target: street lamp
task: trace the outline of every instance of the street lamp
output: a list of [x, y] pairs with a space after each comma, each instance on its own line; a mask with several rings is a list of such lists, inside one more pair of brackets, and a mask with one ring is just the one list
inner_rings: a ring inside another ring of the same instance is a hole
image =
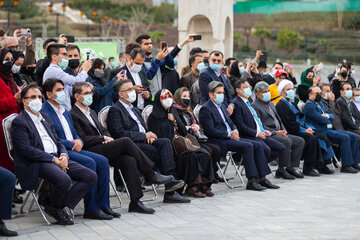
[[246, 27], [245, 26], [244, 31], [246, 38], [246, 45], [249, 46], [249, 37], [251, 33], [251, 27]]
[[[59, 13], [55, 13], [56, 17], [56, 34], [58, 37], [59, 33], [59, 15], [60, 15]], [[49, 11], [51, 15], [53, 12], [53, 6], [54, 6], [52, 2], [50, 2], [49, 5]], [[63, 2], [62, 9], [63, 13], [65, 13], [66, 9], [66, 4], [67, 3]]]
[[[16, 9], [14, 8], [18, 7], [19, 3], [19, 0], [13, 0], [12, 5], [13, 6], [9, 6], [6, 10], [8, 11], [8, 20], [7, 32], [9, 35], [10, 29], [10, 14], [11, 10]], [[0, 7], [4, 7], [5, 3], [5, 1], [4, 0], [0, 0]]]
[[[87, 37], [89, 37], [89, 21], [90, 20], [86, 19], [87, 25], [87, 29], [86, 27], [87, 31]], [[81, 16], [85, 15], [84, 14], [84, 10], [82, 7], [80, 11]]]

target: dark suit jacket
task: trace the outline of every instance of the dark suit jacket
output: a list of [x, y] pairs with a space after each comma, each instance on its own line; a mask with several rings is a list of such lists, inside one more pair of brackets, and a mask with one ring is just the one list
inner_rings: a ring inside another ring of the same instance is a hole
[[[13, 121], [12, 124], [11, 133], [15, 156], [14, 160], [15, 171], [23, 190], [32, 190], [37, 188], [39, 175], [39, 164], [44, 163], [52, 163], [54, 157], [52, 154], [45, 152], [43, 144], [39, 134], [31, 118], [24, 109]], [[42, 122], [47, 132], [58, 148], [57, 155], [67, 154], [67, 152], [57, 135], [50, 117], [42, 112], [43, 120]]]
[[340, 113], [342, 123], [345, 130], [359, 130], [359, 128], [353, 120], [354, 119], [355, 121], [355, 114], [350, 104], [350, 110], [348, 107], [346, 101], [346, 99], [342, 97], [339, 97], [336, 101], [336, 102], [341, 114]]
[[252, 105], [262, 122], [264, 129], [271, 131], [274, 134], [277, 129], [276, 128], [275, 122], [272, 116], [269, 111], [268, 106], [269, 105], [273, 110], [277, 119], [280, 124], [280, 128], [285, 131], [285, 127], [282, 122], [280, 117], [277, 113], [275, 107], [275, 106], [271, 101], [267, 103], [263, 102], [263, 101], [256, 98]]
[[234, 104], [235, 106], [233, 114], [231, 116], [232, 121], [233, 121], [237, 128], [239, 132], [240, 137], [246, 137], [255, 138], [257, 133], [257, 126], [254, 118], [246, 103], [245, 103], [241, 97], [237, 96], [234, 100]]
[[[222, 140], [229, 139], [226, 126], [223, 120], [214, 103], [209, 99], [201, 108], [200, 110], [199, 117], [200, 122], [204, 130], [205, 135], [211, 140], [216, 142], [217, 141]], [[229, 125], [231, 129], [232, 130], [236, 130], [236, 127], [228, 115], [226, 110], [224, 106], [222, 105], [221, 104], [221, 109], [225, 118]]]
[[[60, 139], [62, 143], [66, 148], [66, 149], [70, 150], [74, 147], [74, 143], [68, 140], [66, 140], [66, 136], [63, 127], [57, 114], [53, 108], [48, 101], [45, 101], [42, 108], [41, 112], [46, 114], [50, 116], [57, 134]], [[80, 139], [75, 130], [72, 118], [69, 112], [65, 109], [65, 111], [63, 114], [69, 125], [73, 138], [74, 139]]]
[[323, 105], [324, 105], [326, 109], [334, 115], [334, 119], [330, 122], [334, 125], [333, 126], [334, 129], [344, 131], [344, 128], [341, 119], [340, 112], [337, 105], [335, 101], [327, 100], [322, 99], [321, 101]]
[[[139, 127], [137, 123], [131, 116], [124, 106], [118, 100], [110, 109], [108, 113], [107, 122], [108, 130], [112, 137], [116, 138], [127, 137], [131, 138], [135, 142], [144, 142], [146, 139], [146, 134], [139, 131]], [[138, 118], [145, 130], [148, 130], [139, 110], [134, 107], [133, 110], [135, 114]]]
[[[306, 103], [303, 109], [303, 114], [304, 112], [306, 122], [310, 124], [315, 127], [315, 131], [322, 133], [328, 131], [327, 124], [329, 124], [334, 120], [334, 116], [331, 112], [326, 109], [322, 102], [320, 102], [318, 106], [316, 103], [309, 99]], [[329, 115], [330, 119], [326, 117], [320, 115], [324, 114], [322, 113], [326, 113]]]
[[220, 74], [220, 77], [217, 77], [217, 76], [213, 70], [209, 67], [201, 73], [199, 77], [200, 98], [200, 104], [204, 104], [208, 101], [209, 97], [208, 90], [208, 84], [213, 81], [218, 81], [223, 83], [224, 85], [224, 102], [225, 106], [227, 106], [231, 103], [233, 103], [233, 100], [225, 77], [224, 74]]
[[356, 120], [356, 124], [359, 125], [360, 125], [360, 112], [356, 106], [354, 102], [351, 101], [351, 106], [355, 115], [354, 116]]
[[82, 140], [84, 144], [84, 148], [86, 149], [100, 144], [104, 141], [104, 136], [111, 136], [108, 132], [101, 124], [98, 120], [97, 114], [91, 109], [90, 110], [90, 114], [95, 123], [96, 127], [97, 128], [94, 127], [88, 119], [79, 108], [75, 105], [74, 105], [70, 112], [71, 115], [74, 123], [74, 127], [75, 127], [77, 133]]
[[188, 88], [190, 90], [192, 86], [197, 79], [193, 71], [190, 71], [190, 72], [181, 77], [180, 82], [181, 82], [181, 86], [184, 87]]
[[[296, 116], [292, 111], [288, 105], [283, 101], [285, 100], [281, 100], [276, 104], [276, 108], [277, 112], [281, 119], [288, 133], [294, 135], [299, 135], [300, 133], [300, 125], [296, 120]], [[290, 103], [298, 110], [300, 114], [300, 118], [304, 117], [303, 116], [303, 115], [298, 108], [296, 104]]]

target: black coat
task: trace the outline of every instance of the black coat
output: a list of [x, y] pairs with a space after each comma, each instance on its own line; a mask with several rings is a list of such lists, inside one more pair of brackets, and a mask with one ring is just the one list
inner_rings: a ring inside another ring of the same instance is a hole
[[353, 119], [356, 120], [356, 116], [350, 104], [350, 110], [348, 107], [346, 101], [346, 99], [342, 97], [339, 97], [336, 101], [336, 103], [340, 112], [341, 121], [345, 130], [359, 130], [359, 128], [353, 120]]
[[46, 56], [45, 58], [38, 60], [36, 64], [35, 70], [34, 72], [35, 80], [39, 86], [42, 86], [43, 81], [43, 77], [44, 73], [49, 66], [50, 64], [50, 62]]
[[[280, 116], [281, 120], [285, 127], [285, 128], [289, 134], [295, 135], [299, 135], [300, 133], [300, 125], [296, 120], [296, 116], [289, 107], [284, 101], [280, 100], [276, 105], [275, 107], [278, 115]], [[301, 119], [304, 115], [301, 113], [296, 104], [293, 104], [299, 112], [300, 114], [299, 118], [300, 117]]]

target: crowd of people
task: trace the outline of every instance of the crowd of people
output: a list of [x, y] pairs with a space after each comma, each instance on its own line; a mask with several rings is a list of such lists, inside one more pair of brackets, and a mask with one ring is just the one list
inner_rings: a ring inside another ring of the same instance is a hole
[[[84, 218], [106, 220], [117, 218], [121, 215], [111, 209], [109, 199], [110, 166], [114, 168], [114, 181], [119, 192], [126, 184], [130, 197], [129, 212], [152, 214], [155, 210], [144, 205], [140, 200], [143, 196], [142, 178], [147, 184], [165, 185], [164, 203], [190, 203], [190, 197], [201, 198], [215, 196], [210, 186], [225, 180], [218, 175], [221, 160], [231, 151], [235, 160], [243, 165], [247, 180], [246, 189], [260, 191], [280, 188], [267, 178], [271, 171], [269, 164], [277, 166], [275, 177], [292, 180], [306, 176], [316, 177], [322, 174], [333, 174], [334, 170], [328, 166], [337, 154], [341, 160], [341, 173], [356, 173], [360, 171], [360, 91], [353, 77], [354, 65], [341, 62], [329, 77], [329, 84], [324, 84], [319, 76], [320, 64], [305, 69], [298, 84], [291, 64], [276, 62], [269, 70], [260, 50], [253, 59], [247, 58], [242, 61], [232, 58], [224, 59], [223, 52], [216, 50], [205, 50], [198, 47], [191, 49], [188, 65], [180, 70], [177, 66], [178, 54], [187, 43], [195, 42], [193, 33], [170, 50], [168, 46], [160, 48], [156, 56], [150, 35], [141, 35], [126, 45], [125, 52], [120, 54], [118, 67], [114, 57], [109, 58], [108, 63], [99, 58], [82, 60], [79, 46], [68, 43], [64, 34], [58, 39], [50, 38], [43, 42], [45, 57], [36, 61], [31, 37], [23, 37], [17, 30], [11, 38], [1, 31], [0, 70], [0, 98], [1, 120], [14, 113], [18, 114], [12, 122], [11, 131], [14, 161], [9, 157], [4, 135], [0, 130], [0, 186], [1, 195], [0, 208], [0, 236], [16, 236], [17, 233], [6, 228], [3, 219], [10, 219], [13, 203], [23, 203], [21, 195], [24, 191], [38, 189], [39, 178], [45, 180], [50, 190], [40, 190], [39, 201], [46, 213], [62, 225], [72, 225], [74, 221], [63, 208], [73, 209], [84, 198]], [[191, 134], [198, 143], [198, 148], [181, 152], [175, 151], [174, 140]], [[98, 115], [106, 106], [110, 106], [104, 126], [98, 119]], [[152, 110], [148, 117], [143, 118], [142, 111], [152, 104]], [[25, 52], [19, 50], [19, 42], [24, 38]], [[22, 189], [15, 189], [16, 178]], [[200, 108], [198, 115], [193, 111], [195, 107]]]

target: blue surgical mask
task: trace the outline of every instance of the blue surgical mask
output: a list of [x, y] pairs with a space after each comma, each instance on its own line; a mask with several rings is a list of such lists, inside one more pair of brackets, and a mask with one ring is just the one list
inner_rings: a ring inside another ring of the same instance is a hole
[[245, 67], [244, 66], [240, 66], [242, 67], [239, 67], [239, 71], [241, 75], [245, 70]]
[[93, 97], [92, 94], [89, 94], [84, 96], [84, 100], [82, 102], [85, 106], [89, 106], [91, 105], [93, 101]]
[[275, 77], [275, 74], [277, 70], [275, 69], [273, 69], [271, 73], [272, 76]]
[[206, 71], [206, 67], [204, 62], [199, 63], [197, 66], [197, 70], [200, 72], [198, 73], [202, 73], [205, 69]]
[[271, 98], [271, 96], [270, 92], [265, 92], [267, 93], [263, 93], [263, 98], [261, 99], [265, 102], [269, 102]]
[[113, 61], [110, 63], [111, 67], [115, 68], [116, 67], [116, 63], [117, 62]]
[[360, 103], [360, 96], [356, 96], [355, 95], [354, 100], [356, 103]]
[[349, 99], [353, 96], [353, 91], [351, 90], [346, 90], [345, 93], [345, 97]]
[[293, 100], [295, 97], [295, 91], [293, 90], [289, 90], [287, 91], [286, 92], [286, 98], [291, 99], [289, 100]]
[[64, 91], [59, 92], [55, 93], [57, 94], [57, 98], [54, 100], [59, 104], [64, 104], [65, 102], [66, 96]]
[[249, 88], [245, 88], [244, 90], [244, 93], [243, 93], [245, 97], [249, 98], [252, 94], [252, 92], [251, 88], [247, 87]]
[[217, 104], [219, 105], [223, 102], [224, 98], [224, 94], [215, 94], [216, 98], [214, 99]]
[[178, 63], [179, 59], [177, 58], [172, 59], [174, 60], [174, 65], [178, 65]]
[[63, 70], [67, 68], [68, 66], [68, 61], [69, 63], [68, 59], [63, 58], [61, 62], [60, 61], [59, 65]]
[[332, 93], [325, 93], [324, 97], [322, 97], [326, 100], [328, 100], [328, 99], [331, 94]]
[[211, 63], [210, 67], [213, 71], [217, 72], [220, 68], [221, 70], [221, 64], [217, 64]]

